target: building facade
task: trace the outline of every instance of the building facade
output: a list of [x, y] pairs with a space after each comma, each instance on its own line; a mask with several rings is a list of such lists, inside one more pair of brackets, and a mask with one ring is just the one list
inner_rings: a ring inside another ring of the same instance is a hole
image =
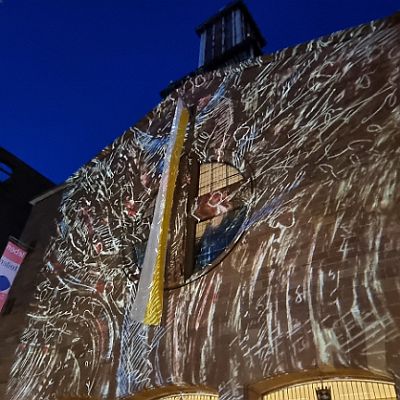
[[6, 246], [9, 236], [20, 237], [31, 210], [30, 200], [55, 186], [52, 182], [6, 150], [0, 146], [0, 219], [1, 223], [0, 232], [0, 253], [2, 254]]
[[[399, 232], [400, 166], [400, 98], [398, 93], [400, 72], [399, 15], [381, 20], [250, 61], [189, 78], [183, 85], [67, 181], [58, 209], [50, 204], [37, 213], [59, 216], [52, 238], [43, 237], [40, 247], [31, 254], [31, 266], [41, 272], [11, 371], [6, 398], [10, 400], [69, 399], [152, 399], [190, 392], [206, 393], [208, 397], [227, 400], [270, 399], [269, 392], [301, 382], [327, 382], [336, 377], [382, 381], [393, 389], [386, 397], [394, 396], [400, 385], [400, 237]], [[181, 160], [169, 238], [169, 252], [166, 267], [163, 320], [160, 326], [145, 326], [132, 319], [132, 310], [169, 134], [178, 95], [192, 109], [184, 153]], [[33, 229], [25, 231], [24, 241], [36, 234]], [[340, 388], [329, 384], [333, 399]]]

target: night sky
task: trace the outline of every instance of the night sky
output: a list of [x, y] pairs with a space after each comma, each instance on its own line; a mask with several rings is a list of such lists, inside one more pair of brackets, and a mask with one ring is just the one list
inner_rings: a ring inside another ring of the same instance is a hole
[[[130, 0], [0, 0], [0, 145], [16, 155], [56, 183], [60, 183], [161, 101], [159, 93], [172, 80], [179, 78], [197, 68], [199, 40], [193, 29], [230, 1], [226, 0], [174, 0], [168, 1]], [[396, 0], [249, 0], [245, 1], [268, 42], [264, 52], [270, 53], [326, 34], [390, 15], [400, 8]]]

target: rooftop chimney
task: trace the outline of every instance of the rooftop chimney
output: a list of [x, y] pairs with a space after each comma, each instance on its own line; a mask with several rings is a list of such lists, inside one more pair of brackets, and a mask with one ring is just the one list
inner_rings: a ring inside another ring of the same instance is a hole
[[196, 31], [200, 38], [199, 67], [206, 70], [215, 69], [233, 63], [241, 61], [261, 55], [266, 42], [256, 24], [244, 2], [239, 0], [229, 4], [197, 28]]

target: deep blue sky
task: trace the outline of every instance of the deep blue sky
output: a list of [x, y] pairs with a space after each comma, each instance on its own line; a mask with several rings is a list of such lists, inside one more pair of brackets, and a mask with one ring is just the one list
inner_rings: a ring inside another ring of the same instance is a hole
[[[197, 67], [198, 53], [198, 40], [194, 28], [226, 4], [228, 0], [15, 0], [0, 0], [0, 145], [15, 154], [43, 174], [57, 183], [61, 182], [155, 106], [160, 100], [159, 93], [170, 81], [179, 78]], [[266, 53], [290, 46], [342, 29], [392, 14], [400, 8], [396, 0], [247, 0], [246, 3], [267, 40]]]

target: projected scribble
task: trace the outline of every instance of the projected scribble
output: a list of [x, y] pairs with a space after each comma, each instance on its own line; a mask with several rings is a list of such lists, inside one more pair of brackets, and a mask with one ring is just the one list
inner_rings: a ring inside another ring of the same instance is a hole
[[[241, 171], [250, 169], [255, 189], [246, 205], [246, 214], [240, 222], [243, 236], [221, 264], [194, 282], [167, 292], [164, 322], [157, 328], [143, 327], [129, 317], [140, 272], [140, 262], [151, 219], [149, 215], [162, 168], [162, 159], [174, 110], [173, 98], [164, 102], [69, 179], [61, 206], [57, 237], [50, 243], [34, 305], [19, 347], [9, 389], [10, 399], [54, 399], [62, 395], [86, 395], [107, 398], [127, 395], [146, 388], [170, 384], [209, 385], [219, 390], [221, 399], [243, 399], [243, 385], [276, 374], [327, 365], [389, 371], [400, 377], [398, 351], [400, 341], [399, 308], [400, 281], [398, 272], [399, 252], [399, 154], [400, 114], [398, 86], [400, 69], [399, 24], [380, 23], [343, 33], [265, 59], [190, 79], [181, 90], [188, 104], [198, 104], [191, 151], [202, 161], [228, 162]], [[187, 213], [185, 194], [188, 186], [183, 182], [171, 237], [171, 267], [167, 267], [167, 285], [183, 284], [181, 245]], [[190, 176], [189, 164], [183, 161], [182, 166]]]

